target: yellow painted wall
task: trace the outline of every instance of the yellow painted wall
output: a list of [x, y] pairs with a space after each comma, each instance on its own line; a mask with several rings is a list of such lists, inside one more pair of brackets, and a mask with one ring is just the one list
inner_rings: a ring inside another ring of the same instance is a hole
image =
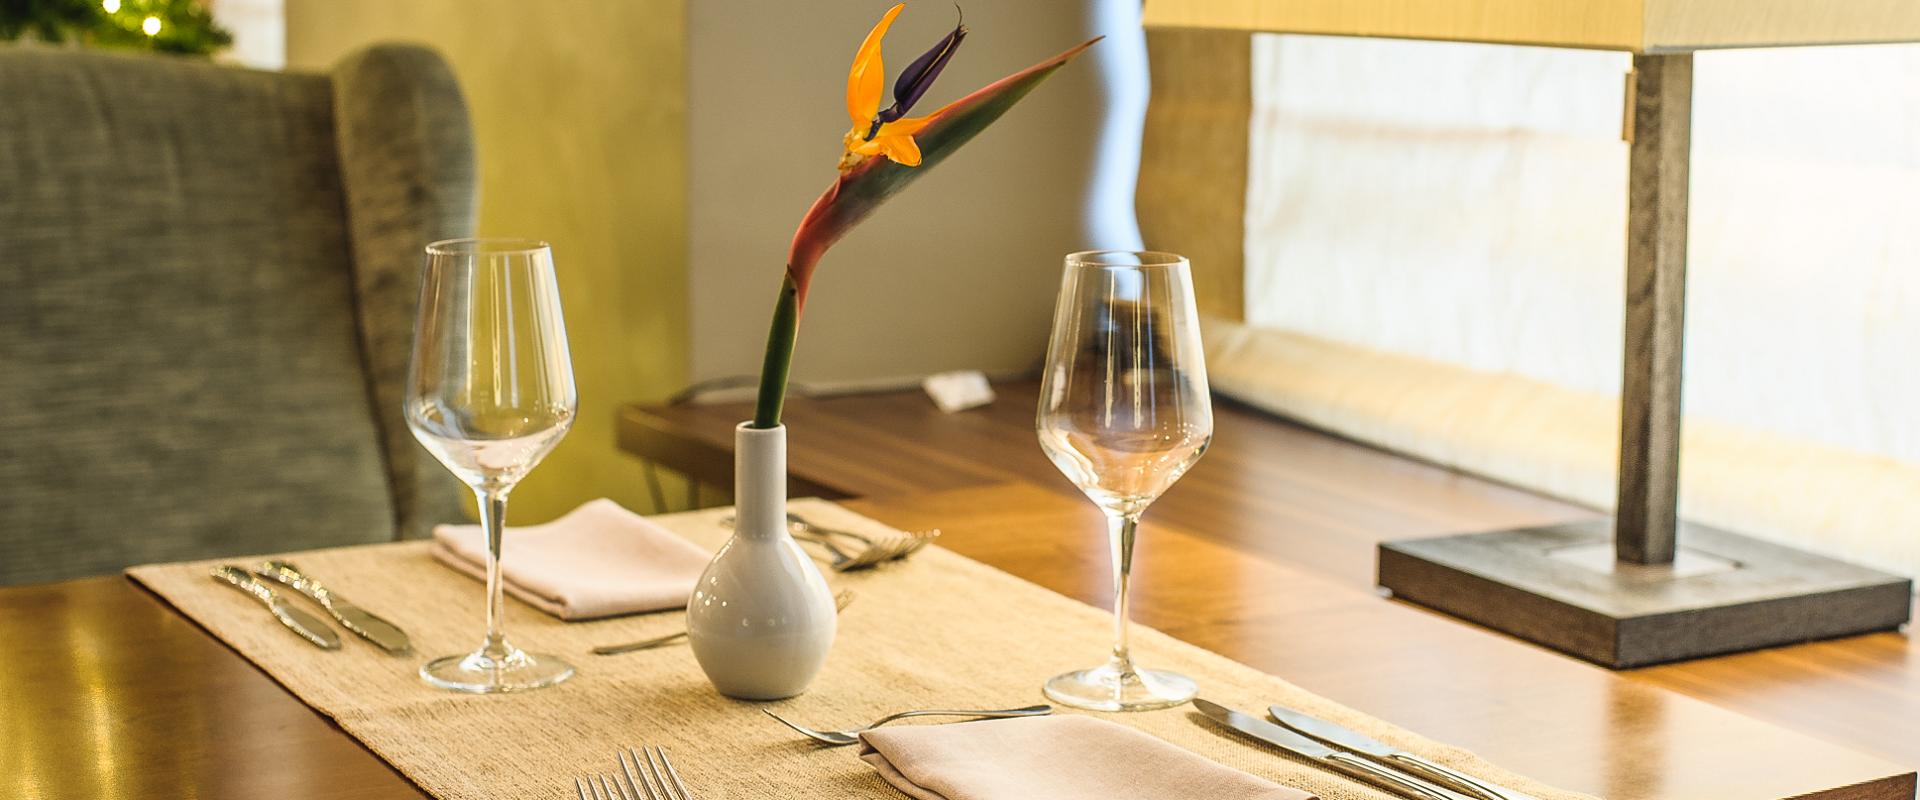
[[516, 0], [286, 0], [288, 66], [293, 69], [322, 69], [359, 46], [382, 41], [416, 41], [437, 48], [451, 63], [467, 96], [479, 153], [481, 235], [540, 237], [553, 243], [582, 407], [571, 434], [514, 494], [513, 522], [524, 524], [553, 518], [588, 498], [606, 496], [638, 511], [652, 510], [638, 462], [617, 452], [614, 440], [614, 410], [623, 402], [661, 398], [688, 382], [686, 91], [685, 0], [603, 0], [533, 4]]

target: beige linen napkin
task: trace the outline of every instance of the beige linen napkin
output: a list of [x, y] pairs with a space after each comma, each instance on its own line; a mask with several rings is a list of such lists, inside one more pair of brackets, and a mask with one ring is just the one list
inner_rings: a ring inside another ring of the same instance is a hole
[[[682, 607], [712, 555], [678, 535], [630, 512], [609, 499], [596, 499], [547, 524], [509, 528], [503, 540], [502, 573], [507, 593], [554, 616], [571, 621]], [[433, 556], [444, 563], [481, 580], [485, 580], [485, 534], [477, 525], [440, 525], [434, 529]]]
[[1067, 715], [885, 728], [863, 732], [861, 758], [874, 766], [889, 784], [915, 800], [1162, 800], [1166, 798], [1206, 798], [1210, 800], [1312, 800], [1313, 795], [1224, 766], [1133, 729], [1089, 716]]

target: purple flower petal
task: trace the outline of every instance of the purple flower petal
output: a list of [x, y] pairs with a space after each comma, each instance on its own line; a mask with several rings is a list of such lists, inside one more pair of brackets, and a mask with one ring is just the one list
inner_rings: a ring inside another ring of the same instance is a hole
[[904, 69], [898, 77], [893, 90], [895, 101], [892, 105], [879, 111], [865, 138], [871, 140], [877, 133], [880, 126], [905, 117], [912, 107], [928, 90], [949, 61], [968, 32], [962, 19], [951, 32]]

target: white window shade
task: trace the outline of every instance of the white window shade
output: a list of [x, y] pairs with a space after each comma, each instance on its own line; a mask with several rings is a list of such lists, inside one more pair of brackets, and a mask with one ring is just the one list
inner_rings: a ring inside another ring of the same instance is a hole
[[[1247, 329], [1216, 328], [1216, 384], [1270, 407], [1384, 445], [1603, 507], [1612, 504], [1623, 305], [1626, 153], [1620, 118], [1628, 57], [1620, 53], [1466, 44], [1262, 35], [1255, 37], [1245, 261]], [[1920, 75], [1920, 46], [1862, 46], [1702, 53], [1696, 56], [1682, 488], [1683, 517], [1801, 543], [1912, 574], [1920, 566], [1920, 451]]]

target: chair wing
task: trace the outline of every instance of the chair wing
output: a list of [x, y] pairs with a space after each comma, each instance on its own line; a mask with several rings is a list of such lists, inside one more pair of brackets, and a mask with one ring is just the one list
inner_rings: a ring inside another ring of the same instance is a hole
[[[0, 270], [0, 585], [107, 572], [135, 563], [381, 541], [453, 513], [454, 488], [420, 478], [418, 446], [399, 437], [395, 364], [405, 365], [405, 339], [397, 319], [411, 316], [418, 247], [427, 239], [468, 234], [472, 224], [472, 157], [463, 108], [442, 63], [426, 51], [381, 49], [348, 60], [339, 76], [260, 72], [167, 57], [137, 57], [38, 47], [0, 50]], [[415, 144], [366, 145], [367, 133], [342, 131], [340, 119], [369, 118], [383, 95], [355, 88], [372, 83], [390, 92], [411, 81], [415, 103], [438, 103], [431, 113], [394, 103], [395, 116], [428, 126]], [[396, 151], [414, 148], [410, 166]]]

